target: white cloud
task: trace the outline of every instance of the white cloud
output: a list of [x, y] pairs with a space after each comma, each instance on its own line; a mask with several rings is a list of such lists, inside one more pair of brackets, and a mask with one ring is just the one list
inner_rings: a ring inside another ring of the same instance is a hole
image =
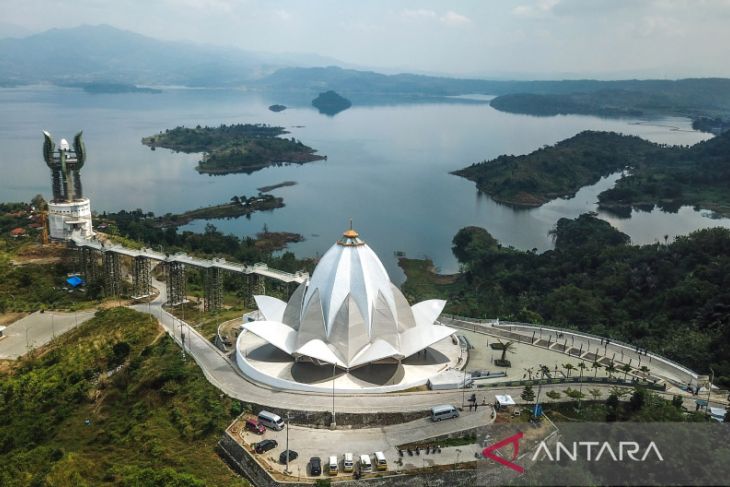
[[469, 18], [453, 11], [449, 11], [438, 19], [445, 24], [454, 26], [467, 24], [471, 22]]

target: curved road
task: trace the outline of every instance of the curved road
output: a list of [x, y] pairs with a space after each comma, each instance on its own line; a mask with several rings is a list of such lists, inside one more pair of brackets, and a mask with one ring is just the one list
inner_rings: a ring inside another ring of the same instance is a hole
[[[194, 329], [163, 309], [162, 305], [166, 300], [165, 285], [158, 281], [152, 283], [160, 292], [156, 299], [148, 304], [141, 304], [130, 306], [138, 311], [152, 313], [177, 343], [181, 344], [181, 327], [185, 336], [184, 348], [188, 356], [192, 356], [210, 382], [227, 395], [245, 402], [291, 410], [300, 409], [304, 411], [332, 411], [332, 394], [278, 390], [262, 384], [254, 382], [243, 375], [235, 364], [221, 351]], [[425, 411], [435, 405], [447, 403], [457, 405], [462, 404], [464, 392], [452, 391], [429, 391], [405, 393], [371, 394], [335, 394], [335, 411], [353, 413]], [[468, 390], [467, 395], [475, 393], [480, 404], [484, 399], [488, 404], [494, 402], [496, 394], [510, 393], [518, 402], [523, 386], [484, 390]], [[557, 384], [542, 386], [542, 393], [552, 390], [564, 391], [569, 386]], [[593, 384], [586, 387], [603, 389], [605, 398], [612, 385], [601, 385]], [[693, 407], [693, 398], [687, 398], [689, 407]]]

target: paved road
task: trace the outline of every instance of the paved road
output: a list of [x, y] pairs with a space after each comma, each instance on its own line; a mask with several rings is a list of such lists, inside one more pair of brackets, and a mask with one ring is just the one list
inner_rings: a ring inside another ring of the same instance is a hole
[[7, 359], [14, 360], [25, 354], [30, 350], [41, 346], [51, 341], [54, 337], [65, 333], [94, 316], [95, 310], [72, 313], [66, 313], [47, 311], [43, 313], [36, 312], [9, 325], [4, 332], [5, 338], [0, 339], [0, 359]]
[[[141, 312], [151, 312], [174, 339], [180, 344], [181, 328], [185, 336], [185, 350], [198, 364], [209, 381], [228, 396], [247, 402], [285, 409], [293, 409], [300, 408], [307, 411], [332, 411], [332, 395], [327, 393], [302, 392], [278, 390], [252, 381], [243, 375], [235, 364], [228, 359], [223, 353], [195, 330], [161, 308], [166, 299], [164, 283], [156, 281], [152, 284], [159, 289], [160, 293], [155, 300], [148, 304], [141, 304], [131, 306]], [[444, 404], [460, 405], [464, 396], [463, 391], [430, 391], [406, 393], [372, 394], [335, 394], [335, 411], [340, 412], [360, 413], [385, 412], [408, 412], [429, 410], [433, 405]], [[494, 403], [495, 394], [511, 394], [517, 402], [523, 388], [520, 386], [476, 391], [467, 391], [467, 395], [476, 392], [478, 402]], [[550, 390], [564, 391], [567, 386], [557, 384], [542, 386], [543, 394]], [[601, 389], [604, 398], [608, 396], [608, 390], [613, 386], [596, 384], [589, 387]]]

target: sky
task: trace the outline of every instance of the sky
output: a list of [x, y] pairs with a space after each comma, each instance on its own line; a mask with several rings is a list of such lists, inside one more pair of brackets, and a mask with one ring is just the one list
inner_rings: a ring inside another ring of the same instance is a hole
[[238, 47], [253, 51], [317, 53], [355, 66], [390, 72], [402, 71], [465, 76], [528, 78], [590, 77], [605, 78], [719, 76], [730, 76], [730, 0], [453, 0], [447, 1], [343, 0], [0, 0], [0, 34], [21, 35], [57, 27], [71, 27], [82, 24], [107, 24], [157, 38]]

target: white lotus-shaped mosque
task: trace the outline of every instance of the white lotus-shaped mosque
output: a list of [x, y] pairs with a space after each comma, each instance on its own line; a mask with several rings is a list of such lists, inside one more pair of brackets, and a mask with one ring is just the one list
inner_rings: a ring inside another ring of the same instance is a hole
[[263, 320], [245, 323], [242, 327], [298, 360], [334, 364], [347, 370], [375, 362], [399, 361], [417, 353], [453, 334], [455, 330], [435, 322], [446, 304], [444, 300], [429, 300], [410, 306], [401, 292], [390, 280], [385, 268], [374, 252], [360, 239], [358, 233], [350, 229], [322, 257], [309, 280], [298, 287], [287, 303], [269, 296], [254, 296]]

